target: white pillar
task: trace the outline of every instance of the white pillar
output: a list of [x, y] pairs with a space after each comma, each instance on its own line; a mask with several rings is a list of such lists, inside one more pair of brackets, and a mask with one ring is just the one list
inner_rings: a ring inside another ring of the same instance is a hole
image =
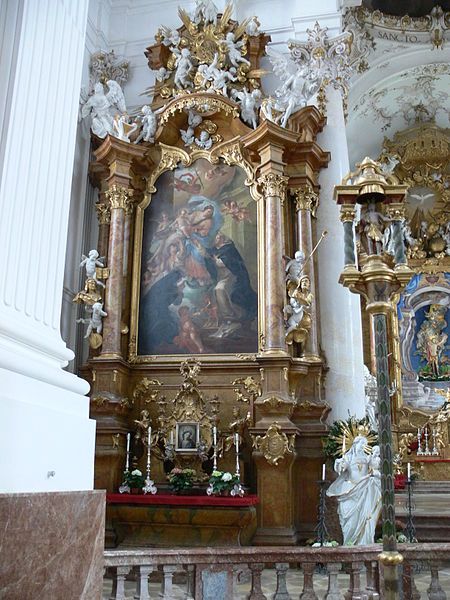
[[360, 298], [338, 283], [339, 276], [344, 266], [344, 236], [343, 227], [339, 217], [339, 209], [333, 198], [333, 189], [349, 171], [348, 151], [344, 117], [340, 93], [329, 86], [327, 90], [327, 124], [318, 138], [318, 142], [323, 149], [331, 152], [331, 160], [327, 168], [322, 170], [319, 178], [320, 188], [320, 203], [317, 215], [319, 232], [326, 228], [328, 235], [318, 249], [318, 275], [321, 327], [321, 344], [325, 354], [329, 370], [326, 376], [326, 399], [332, 408], [330, 415], [330, 421], [348, 418], [348, 412], [362, 418], [365, 412], [362, 337], [360, 303]]
[[3, 121], [3, 161], [0, 165], [0, 229], [1, 251], [0, 278], [0, 454], [3, 458], [0, 473], [0, 491], [14, 492], [92, 489], [95, 423], [89, 419], [88, 383], [62, 369], [74, 357], [61, 338], [60, 323], [64, 261], [82, 65], [88, 0], [6, 0], [5, 16], [0, 12], [0, 36], [4, 30], [9, 7], [20, 5], [15, 22], [14, 49], [15, 61], [8, 73], [0, 70], [0, 87], [8, 86], [7, 112]]

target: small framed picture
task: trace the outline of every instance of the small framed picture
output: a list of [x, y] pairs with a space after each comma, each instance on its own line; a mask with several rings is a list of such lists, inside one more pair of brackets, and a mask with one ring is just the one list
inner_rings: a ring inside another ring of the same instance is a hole
[[176, 451], [191, 452], [196, 452], [199, 441], [199, 423], [187, 422], [176, 423]]

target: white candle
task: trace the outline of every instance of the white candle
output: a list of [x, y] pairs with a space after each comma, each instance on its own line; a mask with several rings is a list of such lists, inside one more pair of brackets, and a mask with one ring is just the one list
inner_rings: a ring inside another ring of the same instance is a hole
[[235, 433], [235, 443], [236, 453], [240, 452], [239, 451], [239, 434], [237, 433]]
[[173, 431], [171, 431], [170, 436], [170, 444], [173, 445]]
[[411, 465], [409, 461], [407, 464], [407, 475], [408, 481], [410, 481], [411, 475]]
[[325, 472], [326, 466], [324, 463], [322, 466], [322, 481], [325, 481]]
[[147, 457], [148, 469], [150, 468], [151, 456], [151, 428], [149, 425], [148, 430], [148, 448]]
[[216, 426], [213, 426], [213, 443], [215, 447], [217, 444], [217, 430]]
[[129, 453], [130, 447], [131, 433], [127, 433], [127, 444], [126, 449], [127, 453]]

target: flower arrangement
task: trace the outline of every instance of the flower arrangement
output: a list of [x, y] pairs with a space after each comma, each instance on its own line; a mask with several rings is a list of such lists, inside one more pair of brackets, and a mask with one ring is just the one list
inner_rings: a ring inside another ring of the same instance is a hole
[[240, 485], [240, 479], [236, 474], [234, 475], [229, 472], [216, 471], [212, 472], [207, 490], [207, 495], [214, 495], [227, 494], [233, 491], [235, 487]]
[[124, 484], [129, 486], [130, 489], [138, 489], [142, 490], [145, 484], [145, 479], [142, 473], [139, 469], [135, 469], [132, 471], [124, 471]]
[[169, 483], [172, 490], [177, 493], [190, 490], [193, 487], [196, 476], [196, 471], [192, 469], [187, 468], [183, 469], [175, 467], [171, 471], [168, 476]]

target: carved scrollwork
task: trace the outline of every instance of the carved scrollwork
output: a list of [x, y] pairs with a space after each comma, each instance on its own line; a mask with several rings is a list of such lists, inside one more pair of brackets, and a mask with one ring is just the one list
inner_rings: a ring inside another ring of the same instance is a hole
[[110, 219], [111, 217], [110, 212], [110, 208], [108, 204], [100, 202], [98, 202], [95, 206], [97, 212], [97, 216], [99, 225], [105, 225], [110, 223]]
[[295, 438], [295, 434], [288, 435], [281, 431], [281, 427], [275, 421], [268, 429], [264, 436], [253, 436], [253, 447], [264, 455], [264, 458], [273, 466], [278, 466], [279, 461], [282, 460], [287, 453], [293, 453]]
[[159, 394], [160, 389], [159, 391], [158, 387], [162, 386], [162, 384], [159, 380], [155, 379], [150, 379], [146, 377], [141, 380], [136, 386], [133, 393], [133, 397], [136, 402], [144, 398], [146, 404], [147, 404], [156, 400]]
[[261, 384], [255, 380], [252, 376], [248, 376], [244, 378], [238, 378], [233, 380], [232, 385], [238, 385], [242, 387], [233, 388], [236, 395], [236, 401], [241, 402], [248, 403], [252, 401], [255, 401], [257, 397], [261, 396], [262, 391]]

